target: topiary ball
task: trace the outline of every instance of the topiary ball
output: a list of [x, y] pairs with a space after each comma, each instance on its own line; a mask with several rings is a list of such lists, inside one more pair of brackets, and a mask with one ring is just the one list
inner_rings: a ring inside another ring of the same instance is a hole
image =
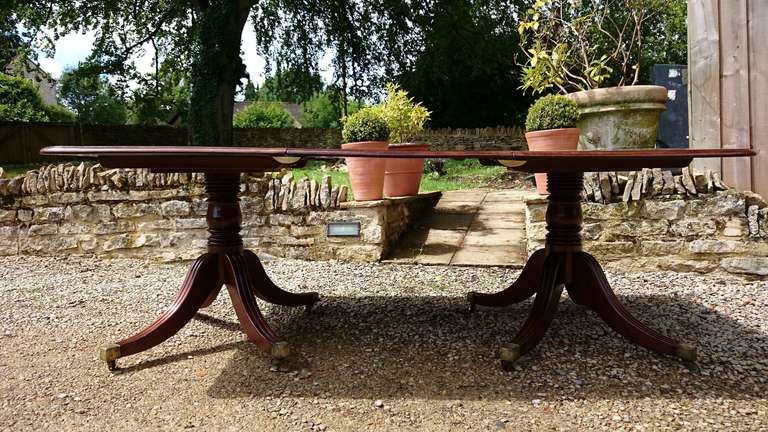
[[368, 108], [364, 108], [345, 119], [342, 132], [342, 136], [345, 142], [380, 141], [389, 141], [390, 130], [384, 117], [375, 110]]
[[559, 95], [548, 95], [538, 99], [529, 109], [526, 119], [526, 131], [531, 132], [543, 130], [566, 128], [574, 128], [580, 117], [579, 109], [575, 103], [566, 97]]

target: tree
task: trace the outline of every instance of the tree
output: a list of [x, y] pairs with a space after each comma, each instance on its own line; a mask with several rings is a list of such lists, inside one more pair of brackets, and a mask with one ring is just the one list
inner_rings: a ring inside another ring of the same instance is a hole
[[[24, 2], [12, 0], [0, 4], [0, 10], [14, 13], [26, 29], [54, 28], [54, 38], [70, 32], [96, 30], [94, 55], [103, 73], [130, 79], [135, 73], [135, 65], [130, 62], [131, 55], [151, 45], [159, 50], [159, 57], [189, 72], [191, 93], [189, 124], [193, 143], [197, 145], [232, 145], [233, 96], [246, 71], [239, 54], [241, 34], [250, 14], [261, 54], [270, 59], [280, 58], [283, 71], [298, 66], [301, 71], [317, 72], [319, 54], [333, 48], [337, 75], [341, 80], [345, 106], [349, 89], [353, 95], [362, 95], [371, 90], [383, 58], [381, 52], [397, 52], [391, 49], [381, 50], [381, 45], [387, 46], [411, 39], [408, 20], [409, 3], [404, 0], [351, 1], [343, 0], [308, 2], [301, 0], [258, 2], [251, 0], [103, 0], [74, 0], [66, 2], [51, 0], [29, 0]], [[37, 46], [52, 46], [44, 34], [34, 38]]]
[[302, 105], [304, 126], [308, 128], [340, 128], [340, 123], [341, 113], [338, 105], [334, 103], [332, 99], [327, 92], [317, 93]]
[[298, 69], [290, 69], [282, 71], [278, 69], [274, 75], [267, 77], [259, 90], [259, 99], [261, 100], [300, 103], [308, 101], [313, 95], [323, 89], [323, 83], [319, 74]]
[[234, 115], [233, 124], [235, 128], [289, 128], [294, 126], [294, 120], [281, 104], [274, 102], [257, 101], [250, 104], [243, 110]]
[[423, 34], [423, 48], [415, 58], [415, 64], [393, 77], [411, 96], [420, 101], [432, 111], [429, 127], [461, 127], [470, 128], [503, 125], [521, 125], [531, 100], [518, 89], [520, 84], [515, 57], [520, 54], [518, 33], [515, 22], [512, 18], [519, 2], [439, 0], [432, 5], [431, 10], [419, 17], [417, 23]]
[[244, 100], [251, 102], [258, 100], [258, 90], [249, 77], [246, 84], [244, 88]]
[[49, 106], [45, 104], [31, 81], [22, 77], [14, 76], [0, 72], [0, 121], [19, 121], [36, 122], [59, 121], [72, 121], [75, 117], [63, 108], [59, 106]]
[[22, 36], [17, 26], [17, 18], [6, 10], [5, 13], [0, 12], [0, 71], [4, 71], [6, 66], [14, 59], [22, 48], [26, 46], [26, 41]]
[[59, 81], [59, 97], [63, 104], [75, 112], [79, 121], [85, 123], [100, 123], [123, 124], [127, 121], [127, 112], [126, 103], [119, 94], [118, 90], [103, 76], [93, 72], [87, 63], [81, 63], [77, 68], [64, 71]]
[[182, 124], [186, 124], [189, 114], [189, 104], [190, 94], [188, 80], [184, 71], [174, 68], [169, 63], [165, 63], [153, 73], [142, 78], [139, 82], [139, 87], [134, 90], [131, 96], [131, 103], [129, 109], [129, 122], [134, 124], [155, 125], [167, 124], [175, 115], [179, 115]]
[[[303, 126], [309, 128], [340, 128], [343, 115], [339, 91], [335, 88], [331, 86], [322, 91], [317, 93], [302, 105], [303, 119]], [[360, 101], [348, 100], [346, 105], [348, 110], [347, 115], [351, 115], [360, 110], [364, 106]]]

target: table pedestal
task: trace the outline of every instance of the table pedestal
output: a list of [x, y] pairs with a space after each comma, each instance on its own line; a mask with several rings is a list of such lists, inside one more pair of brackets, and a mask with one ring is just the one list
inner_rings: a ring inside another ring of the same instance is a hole
[[535, 347], [543, 337], [556, 314], [561, 295], [564, 288], [575, 303], [591, 309], [612, 328], [631, 342], [657, 352], [676, 356], [690, 363], [696, 361], [696, 347], [671, 339], [652, 329], [631, 314], [616, 297], [601, 267], [594, 257], [582, 251], [580, 233], [582, 225], [581, 196], [583, 173], [548, 174], [548, 207], [546, 215], [547, 229], [545, 248], [532, 254], [518, 279], [509, 287], [501, 292], [490, 294], [471, 292], [467, 295], [471, 310], [477, 305], [500, 307], [523, 301], [536, 294], [529, 316], [511, 343], [501, 348], [500, 353], [503, 368], [508, 369], [522, 356]]
[[241, 214], [238, 196], [240, 186], [239, 173], [206, 174], [205, 185], [208, 198], [207, 222], [209, 231], [208, 252], [195, 260], [173, 305], [153, 323], [137, 334], [101, 348], [100, 357], [112, 369], [116, 368], [116, 359], [141, 352], [159, 344], [175, 334], [194, 317], [197, 311], [210, 305], [216, 298], [222, 286], [226, 286], [237, 315], [241, 328], [248, 338], [264, 351], [269, 352], [274, 359], [285, 358], [289, 353], [289, 346], [268, 325], [257, 304], [256, 297], [269, 303], [287, 306], [305, 306], [310, 309], [318, 300], [318, 294], [313, 292], [297, 294], [282, 290], [271, 281], [255, 253], [244, 249], [240, 234]]

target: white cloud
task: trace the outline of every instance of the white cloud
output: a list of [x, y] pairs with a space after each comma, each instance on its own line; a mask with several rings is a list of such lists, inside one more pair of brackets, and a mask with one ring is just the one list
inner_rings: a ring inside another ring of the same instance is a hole
[[[92, 51], [95, 38], [95, 32], [88, 32], [84, 34], [72, 33], [61, 37], [56, 43], [56, 51], [53, 58], [41, 55], [38, 60], [41, 68], [57, 79], [64, 69], [77, 66], [78, 62], [84, 60]], [[52, 32], [48, 32], [52, 37]]]

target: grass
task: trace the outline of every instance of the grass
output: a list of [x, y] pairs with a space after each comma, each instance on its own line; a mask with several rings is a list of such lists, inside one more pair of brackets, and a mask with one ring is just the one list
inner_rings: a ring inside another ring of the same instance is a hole
[[[445, 165], [446, 175], [440, 176], [436, 173], [425, 173], [422, 177], [420, 188], [421, 192], [441, 191], [467, 189], [482, 187], [505, 172], [506, 168], [498, 166], [484, 166], [476, 159], [469, 160], [446, 160]], [[334, 186], [346, 185], [351, 188], [347, 173], [323, 168], [329, 165], [324, 161], [310, 161], [304, 168], [294, 169], [293, 174], [295, 179], [299, 180], [305, 177], [315, 180], [319, 182], [326, 175], [330, 175]]]
[[425, 173], [422, 177], [420, 187], [420, 191], [424, 192], [467, 189], [478, 188], [486, 185], [492, 180], [502, 175], [507, 170], [503, 167], [499, 166], [483, 166], [477, 159], [471, 159], [467, 160], [447, 160], [444, 167], [446, 171], [445, 176], [440, 176], [436, 173]]
[[19, 175], [24, 174], [29, 170], [33, 170], [39, 168], [42, 164], [24, 164], [8, 165], [4, 165], [0, 164], [0, 167], [4, 168], [6, 178], [12, 178]]

